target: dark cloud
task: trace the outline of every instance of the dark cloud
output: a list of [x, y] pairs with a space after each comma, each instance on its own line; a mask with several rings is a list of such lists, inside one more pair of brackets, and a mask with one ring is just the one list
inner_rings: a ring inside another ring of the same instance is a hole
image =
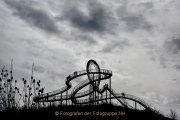
[[34, 64], [34, 68], [33, 66], [33, 62], [32, 65], [28, 62], [27, 61], [23, 63], [20, 67], [21, 68], [29, 71], [32, 72], [32, 66], [33, 68], [33, 73], [37, 72], [41, 74], [44, 74], [45, 73], [48, 78], [53, 80], [57, 77], [63, 79], [61, 78], [65, 79], [67, 75], [58, 73], [53, 70], [46, 67], [46, 68], [43, 67], [39, 65]]
[[178, 70], [180, 70], [180, 65], [174, 65], [173, 67], [177, 69]]
[[83, 35], [76, 33], [71, 33], [71, 35], [66, 37], [66, 40], [72, 40], [77, 42], [78, 43], [82, 43], [80, 44], [84, 43], [90, 45], [96, 45], [99, 43], [95, 40], [94, 39], [92, 36], [88, 35]]
[[[21, 68], [31, 70], [32, 69], [32, 65], [31, 67], [30, 65], [27, 61], [23, 63], [20, 67]], [[33, 63], [32, 64], [33, 66]]]
[[112, 42], [104, 47], [100, 52], [105, 52], [103, 53], [112, 52], [113, 49], [118, 48], [123, 49], [125, 47], [130, 45], [128, 41], [126, 40], [122, 41], [115, 42], [117, 41], [113, 42]]
[[28, 50], [27, 53], [28, 56], [33, 57], [39, 58], [42, 57], [41, 53], [39, 52], [40, 50], [39, 49], [36, 51], [32, 50]]
[[35, 27], [37, 27], [49, 33], [59, 33], [59, 31], [54, 22], [45, 12], [38, 10], [33, 9], [30, 5], [28, 5], [23, 1], [16, 1], [8, 0], [4, 0], [4, 2], [12, 8], [16, 10], [13, 14], [19, 17], [26, 22], [31, 25]]
[[174, 38], [170, 41], [165, 41], [164, 44], [165, 49], [169, 52], [173, 52], [171, 53], [175, 54], [179, 53], [180, 49], [180, 39], [178, 38]]
[[55, 80], [55, 78], [60, 78], [58, 79], [62, 80], [66, 79], [67, 75], [58, 73], [53, 70], [54, 71], [47, 69], [47, 74], [46, 72], [47, 77], [51, 80]]
[[32, 71], [32, 69], [33, 67], [33, 71], [40, 73], [44, 73], [45, 71], [44, 67], [37, 65], [34, 64], [34, 68], [33, 66], [33, 62], [31, 66], [30, 63], [28, 63], [27, 61], [25, 62], [21, 65], [21, 68], [26, 69], [30, 71]]
[[131, 32], [133, 32], [138, 29], [146, 30], [147, 31], [151, 31], [153, 26], [149, 23], [143, 15], [139, 13], [133, 13], [129, 12], [126, 6], [121, 6], [117, 8], [117, 14], [119, 18], [120, 25], [123, 25], [119, 27], [123, 27], [127, 30]]
[[63, 20], [62, 19], [70, 21], [71, 24], [75, 27], [83, 31], [93, 31], [102, 32], [107, 30], [107, 25], [108, 27], [113, 19], [113, 18], [107, 8], [100, 3], [90, 2], [87, 5], [88, 10], [89, 14], [87, 15], [82, 11], [74, 5], [72, 8], [72, 6], [68, 8], [68, 6], [64, 9], [63, 14], [60, 18], [59, 16], [59, 20]]
[[40, 66], [36, 66], [38, 65], [34, 66], [34, 70], [35, 72], [44, 73], [45, 71], [44, 67]]
[[129, 0], [115, 0], [115, 1], [118, 5], [120, 3], [126, 5], [129, 3]]
[[79, 35], [81, 36], [77, 36], [76, 39], [76, 40], [81, 41], [79, 42], [86, 41], [89, 45], [93, 45], [98, 44], [98, 42], [94, 40], [94, 38], [90, 36]]
[[167, 60], [162, 54], [159, 59], [160, 59], [160, 63], [161, 67], [165, 69], [166, 68], [166, 64]]
[[142, 7], [146, 9], [150, 9], [154, 7], [154, 4], [151, 2], [142, 2], [144, 3], [140, 3], [139, 2], [138, 7]]
[[147, 39], [146, 39], [142, 41], [143, 48], [144, 47], [147, 49], [152, 50], [156, 48], [156, 45], [149, 40]]
[[11, 65], [11, 60], [6, 61], [8, 60], [4, 61], [3, 59], [0, 59], [0, 72], [1, 74], [1, 70], [4, 68], [5, 69], [10, 69], [11, 68], [10, 63]]

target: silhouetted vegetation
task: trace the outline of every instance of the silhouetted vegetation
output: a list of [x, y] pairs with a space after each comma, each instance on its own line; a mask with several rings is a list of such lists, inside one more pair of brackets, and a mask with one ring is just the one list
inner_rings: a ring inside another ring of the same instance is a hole
[[[13, 80], [13, 76], [12, 73], [13, 73], [12, 68], [12, 61], [11, 64], [11, 69], [9, 74], [7, 68], [5, 71], [5, 65], [1, 71], [0, 84], [0, 111], [18, 111], [22, 109], [26, 109], [34, 107], [37, 107], [37, 104], [31, 99], [37, 94], [39, 95], [43, 93], [44, 88], [40, 89], [40, 81], [41, 80], [37, 81], [37, 88], [35, 84], [35, 79], [33, 79], [33, 66], [32, 69], [32, 73], [31, 77], [30, 84], [27, 84], [27, 80], [23, 78], [22, 80], [24, 85], [22, 92], [21, 94], [20, 91], [18, 87], [17, 86], [17, 81], [18, 80]], [[22, 105], [20, 105], [20, 103], [25, 103]], [[14, 81], [14, 85], [13, 82], [13, 81]], [[33, 65], [34, 67], [34, 64]]]
[[175, 110], [170, 109], [170, 114], [167, 116], [175, 120], [178, 120], [178, 115], [175, 111]]
[[[32, 67], [32, 72], [31, 79], [27, 85], [27, 80], [23, 78], [22, 81], [24, 85], [22, 92], [22, 93], [19, 92], [19, 88], [16, 86], [17, 82], [17, 80], [13, 80], [12, 71], [12, 62], [11, 64], [11, 68], [10, 75], [8, 74], [8, 70], [6, 69], [5, 71], [5, 65], [3, 68], [1, 72], [0, 83], [0, 116], [11, 117], [21, 117], [25, 116], [28, 118], [45, 118], [49, 117], [51, 118], [55, 118], [74, 117], [94, 117], [98, 118], [106, 116], [107, 117], [111, 117], [121, 119], [144, 119], [158, 119], [167, 120], [178, 119], [178, 117], [175, 111], [171, 110], [170, 115], [166, 118], [160, 111], [151, 109], [139, 110], [126, 108], [126, 107], [117, 106], [116, 104], [109, 104], [107, 101], [103, 103], [96, 105], [89, 104], [83, 105], [78, 105], [70, 104], [72, 105], [65, 103], [68, 101], [64, 100], [63, 102], [39, 102], [34, 102], [32, 97], [43, 94], [44, 88], [40, 88], [40, 80], [36, 81], [33, 77], [33, 71], [34, 63]], [[23, 105], [20, 105], [20, 100], [22, 100]]]

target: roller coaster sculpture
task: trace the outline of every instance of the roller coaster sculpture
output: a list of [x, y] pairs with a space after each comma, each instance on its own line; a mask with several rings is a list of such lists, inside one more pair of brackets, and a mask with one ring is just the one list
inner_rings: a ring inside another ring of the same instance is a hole
[[[86, 67], [86, 70], [75, 72], [67, 77], [66, 82], [66, 86], [62, 88], [55, 91], [50, 92], [36, 96], [33, 99], [34, 102], [47, 102], [60, 101], [62, 106], [62, 102], [65, 101], [67, 106], [67, 101], [71, 101], [74, 104], [96, 104], [100, 101], [102, 102], [104, 99], [107, 103], [107, 99], [109, 99], [111, 104], [111, 99], [115, 99], [118, 100], [122, 107], [126, 107], [132, 109], [136, 109], [136, 103], [140, 104], [142, 106], [147, 110], [153, 110], [146, 102], [139, 98], [129, 94], [121, 93], [120, 94], [115, 92], [111, 87], [111, 81], [112, 71], [104, 69], [100, 69], [97, 63], [93, 60], [89, 60]], [[78, 84], [71, 92], [71, 94], [68, 94], [68, 90], [70, 89], [72, 85], [70, 81], [71, 81], [78, 77], [83, 76], [83, 75], [87, 75], [88, 77], [88, 79]], [[101, 80], [105, 80], [108, 79], [110, 80], [110, 85], [106, 84], [105, 84], [101, 90], [99, 87]], [[135, 102], [135, 107], [133, 107], [129, 104], [127, 103], [126, 99]], [[83, 91], [85, 92], [78, 93], [81, 89], [89, 85], [89, 90]], [[84, 96], [89, 96], [89, 98], [85, 99], [77, 99], [79, 98], [86, 97]], [[65, 92], [66, 92], [66, 96], [61, 94]], [[94, 68], [96, 69], [91, 69], [92, 66], [96, 67]], [[103, 95], [104, 91], [105, 93], [106, 91], [106, 95]], [[107, 92], [108, 90], [110, 94], [107, 94]], [[55, 96], [59, 94], [61, 95], [59, 96]]]

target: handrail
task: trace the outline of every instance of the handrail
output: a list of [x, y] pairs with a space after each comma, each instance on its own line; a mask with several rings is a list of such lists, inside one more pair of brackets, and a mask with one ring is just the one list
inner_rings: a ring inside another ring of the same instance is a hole
[[[65, 85], [63, 88], [50, 92], [39, 95], [34, 97], [33, 100], [36, 102], [43, 102], [54, 101], [71, 100], [73, 103], [77, 104], [81, 104], [93, 102], [102, 100], [107, 99], [116, 99], [124, 106], [129, 107], [127, 108], [132, 108], [132, 106], [127, 103], [125, 99], [133, 100], [133, 101], [137, 102], [143, 106], [147, 109], [150, 109], [149, 105], [146, 102], [139, 98], [132, 95], [126, 94], [125, 93], [121, 94], [117, 93], [111, 88], [106, 84], [102, 87], [104, 88], [98, 89], [100, 88], [93, 83], [98, 82], [98, 86], [101, 80], [104, 80], [109, 78], [112, 76], [112, 72], [111, 70], [101, 69], [99, 67], [95, 61], [92, 60], [88, 62], [87, 66], [87, 70], [76, 71], [68, 76], [65, 80], [66, 87]], [[80, 76], [84, 76], [82, 75], [88, 75], [88, 79], [85, 80], [81, 82], [77, 85], [74, 88], [71, 92], [71, 94], [62, 95], [62, 92], [63, 93], [69, 90], [71, 87], [72, 86], [71, 81]], [[96, 97], [95, 101], [90, 98], [92, 97], [85, 99], [81, 99], [79, 100], [78, 98], [88, 95], [90, 95], [95, 91], [101, 94], [104, 93], [105, 90], [108, 90], [110, 94], [102, 95], [98, 97]], [[92, 88], [83, 92], [78, 93], [81, 89], [90, 84], [92, 84]], [[96, 65], [96, 69], [89, 69], [89, 68], [92, 64]], [[59, 94], [61, 94], [60, 96], [55, 96]], [[92, 79], [92, 75], [93, 73], [93, 77]], [[113, 97], [110, 96], [113, 95]]]
[[[64, 92], [69, 89], [71, 88], [67, 86], [66, 86], [62, 88], [54, 91], [42, 94], [34, 97], [33, 100], [39, 102], [37, 101], [41, 101], [39, 100], [42, 99], [46, 97], [49, 97], [60, 94]], [[80, 70], [82, 71], [77, 71], [77, 73], [75, 76], [74, 73], [68, 76], [67, 78], [69, 77], [71, 79], [67, 79], [64, 81], [67, 81], [64, 83], [68, 83], [65, 85], [71, 85], [69, 84], [70, 82], [70, 81], [77, 77], [84, 75], [86, 75], [87, 73], [87, 71], [85, 70]], [[112, 71], [104, 69], [100, 69], [100, 73], [98, 72], [93, 72], [88, 74], [93, 74], [95, 73], [99, 74], [106, 73], [111, 74], [112, 72]], [[92, 70], [94, 70], [93, 68]]]

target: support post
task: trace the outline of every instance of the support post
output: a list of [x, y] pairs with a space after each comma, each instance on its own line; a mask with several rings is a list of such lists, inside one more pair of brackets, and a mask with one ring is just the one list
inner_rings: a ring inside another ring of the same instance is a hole
[[[109, 82], [110, 86], [110, 91], [111, 89], [111, 77]], [[110, 105], [111, 103], [111, 92], [110, 94]]]
[[61, 94], [61, 107], [62, 105], [62, 92]]
[[[106, 90], [106, 105], [107, 103], [107, 88]], [[107, 87], [107, 84], [106, 85]]]
[[[103, 92], [101, 95], [101, 100], [103, 97]], [[101, 102], [102, 105], [103, 101], [103, 99]]]
[[67, 90], [66, 92], [66, 107], [67, 105]]
[[[94, 95], [95, 95], [94, 92], [94, 86], [92, 85], [93, 90], [93, 106], [94, 104], [94, 100], [95, 102]], [[94, 84], [94, 73], [93, 75], [93, 80], [92, 84], [93, 84]]]
[[98, 99], [97, 104], [98, 106], [99, 104], [99, 93], [97, 92]]
[[[96, 81], [95, 83], [95, 106], [96, 104]], [[94, 73], [93, 75], [93, 81], [94, 79]]]
[[[90, 99], [91, 96], [90, 95], [92, 94], [89, 94], [89, 105], [91, 104], [91, 97]], [[90, 93], [91, 89], [91, 83], [89, 86], [89, 93]]]

